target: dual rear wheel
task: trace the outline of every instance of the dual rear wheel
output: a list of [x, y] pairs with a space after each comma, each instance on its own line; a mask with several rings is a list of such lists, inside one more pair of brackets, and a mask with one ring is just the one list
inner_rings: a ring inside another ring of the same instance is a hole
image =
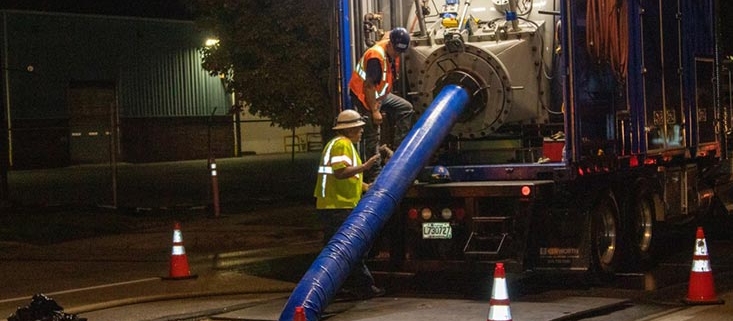
[[654, 264], [654, 251], [655, 233], [657, 229], [656, 218], [657, 212], [662, 205], [661, 196], [646, 184], [642, 181], [637, 183], [633, 192], [629, 195], [626, 207], [628, 218], [626, 226], [627, 234], [626, 238], [629, 249], [629, 256], [628, 260], [630, 267], [635, 270], [646, 270]]
[[609, 274], [613, 274], [619, 266], [621, 256], [619, 251], [620, 239], [620, 224], [618, 207], [613, 193], [608, 191], [599, 198], [591, 210], [591, 249], [592, 267], [594, 271], [604, 275]]
[[607, 191], [600, 196], [591, 211], [591, 244], [592, 266], [596, 272], [609, 275], [621, 271], [640, 271], [648, 269], [654, 262], [653, 250], [657, 207], [661, 205], [658, 194], [642, 181], [635, 183], [634, 189], [627, 194], [620, 207], [613, 192]]

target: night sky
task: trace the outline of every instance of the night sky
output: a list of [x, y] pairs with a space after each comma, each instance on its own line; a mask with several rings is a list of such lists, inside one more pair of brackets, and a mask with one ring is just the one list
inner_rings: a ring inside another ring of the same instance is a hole
[[[185, 0], [0, 0], [0, 9], [12, 9], [57, 12], [111, 15], [189, 20], [193, 17], [187, 10], [184, 4]], [[722, 52], [729, 55], [733, 53], [733, 0], [719, 0], [722, 26], [721, 37]]]
[[35, 11], [60, 12], [108, 15], [142, 17], [152, 18], [179, 19], [190, 20], [191, 16], [183, 3], [185, 0], [0, 0], [0, 9], [30, 10]]
[[721, 49], [723, 53], [729, 55], [733, 55], [733, 1], [729, 0], [719, 0], [721, 8], [720, 7], [721, 19]]

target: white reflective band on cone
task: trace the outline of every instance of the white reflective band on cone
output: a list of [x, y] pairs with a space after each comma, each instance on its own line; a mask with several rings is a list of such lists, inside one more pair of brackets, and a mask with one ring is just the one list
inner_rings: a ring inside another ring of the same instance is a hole
[[172, 255], [183, 255], [185, 254], [185, 250], [184, 246], [180, 245], [174, 245], [172, 248]]
[[182, 241], [182, 235], [180, 231], [181, 230], [175, 230], [173, 234], [173, 242], [176, 243], [181, 243]]
[[706, 245], [705, 239], [697, 239], [696, 242], [695, 252], [694, 252], [691, 270], [693, 272], [710, 272], [711, 270], [708, 258], [708, 253]]
[[697, 239], [697, 244], [696, 249], [694, 255], [708, 255], [705, 239]]
[[497, 300], [501, 300], [508, 299], [508, 297], [505, 279], [499, 278], [497, 278], [493, 287], [492, 294], [492, 298]]
[[216, 170], [212, 170], [211, 172], [211, 176], [217, 176], [217, 171]]
[[512, 318], [509, 306], [503, 305], [499, 306], [492, 306], [490, 309], [489, 314], [487, 320], [490, 321], [508, 320], [512, 320]]
[[711, 267], [710, 269], [709, 261], [705, 259], [706, 260], [699, 260], [695, 259], [697, 260], [693, 260], [691, 271], [694, 272], [711, 272]]

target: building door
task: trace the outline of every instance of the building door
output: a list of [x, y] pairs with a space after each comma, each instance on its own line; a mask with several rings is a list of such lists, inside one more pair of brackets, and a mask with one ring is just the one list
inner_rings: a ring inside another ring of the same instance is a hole
[[69, 88], [68, 100], [70, 117], [69, 121], [70, 133], [69, 147], [72, 164], [92, 164], [109, 162], [112, 158], [110, 152], [113, 141], [112, 129], [113, 117], [116, 117], [116, 90], [113, 82], [71, 82]]

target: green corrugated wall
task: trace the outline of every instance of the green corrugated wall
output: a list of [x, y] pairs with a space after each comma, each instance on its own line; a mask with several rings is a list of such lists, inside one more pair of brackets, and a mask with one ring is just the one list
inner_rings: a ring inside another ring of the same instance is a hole
[[[209, 76], [200, 66], [200, 58], [197, 48], [203, 44], [206, 35], [196, 30], [193, 22], [168, 20], [14, 11], [0, 11], [4, 28], [2, 35], [5, 48], [0, 54], [4, 56], [7, 49], [7, 65], [10, 90], [10, 109], [11, 119], [61, 119], [68, 118], [66, 90], [71, 82], [106, 82], [116, 84], [121, 117], [167, 117], [208, 116], [216, 106], [219, 116], [228, 110], [228, 99], [218, 78]], [[27, 72], [27, 66], [33, 66], [33, 72]]]

